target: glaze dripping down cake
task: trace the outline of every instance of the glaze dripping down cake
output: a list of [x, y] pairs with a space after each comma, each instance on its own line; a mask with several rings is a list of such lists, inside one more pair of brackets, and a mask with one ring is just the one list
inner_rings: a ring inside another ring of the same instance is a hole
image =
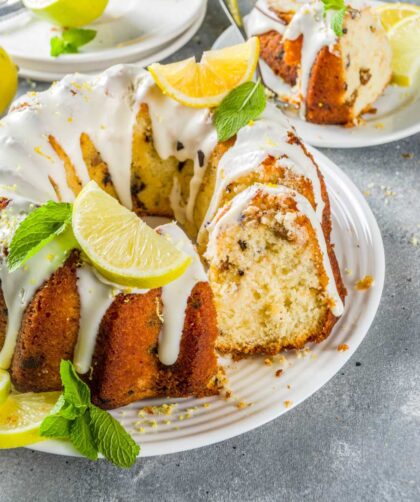
[[[223, 143], [218, 142], [210, 108], [188, 108], [161, 92], [148, 72], [134, 65], [119, 65], [94, 78], [71, 74], [43, 93], [29, 93], [18, 100], [0, 124], [0, 231], [3, 263], [1, 267], [0, 368], [9, 369], [16, 389], [23, 391], [39, 391], [60, 389], [59, 360], [72, 359], [78, 371], [90, 385], [95, 403], [111, 409], [149, 396], [203, 396], [218, 392], [218, 367], [215, 349], [241, 357], [253, 353], [273, 353], [327, 337], [343, 310], [344, 290], [330, 241], [331, 223], [329, 199], [321, 171], [280, 112], [269, 103], [260, 118], [242, 128], [235, 137]], [[65, 235], [57, 237], [27, 262], [26, 266], [9, 273], [4, 259], [17, 225], [35, 208], [50, 200], [71, 202], [91, 179], [135, 214], [174, 217], [186, 233], [173, 222], [157, 229], [191, 256], [193, 263], [180, 278], [159, 289], [129, 290], [108, 282], [84, 260], [77, 248], [70, 251]], [[197, 240], [198, 254], [190, 239]]]
[[308, 2], [287, 0], [259, 0], [247, 21], [247, 30], [250, 35], [258, 35], [261, 43], [261, 56], [265, 70], [265, 74], [284, 98], [299, 106], [301, 117], [310, 122], [321, 124], [334, 124], [355, 125], [360, 115], [371, 110], [374, 103], [391, 80], [391, 48], [384, 29], [370, 6], [358, 0], [348, 2], [339, 35], [334, 31], [332, 21], [333, 9], [325, 12], [324, 5], [321, 1]]

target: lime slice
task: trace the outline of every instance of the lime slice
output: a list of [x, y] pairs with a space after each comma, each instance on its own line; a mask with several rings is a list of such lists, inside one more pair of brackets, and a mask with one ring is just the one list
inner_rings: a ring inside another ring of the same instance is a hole
[[9, 395], [11, 387], [11, 385], [10, 376], [8, 372], [4, 370], [0, 370], [0, 405], [4, 403]]
[[30, 444], [44, 440], [39, 433], [39, 428], [44, 418], [48, 415], [55, 404], [60, 394], [59, 392], [48, 392], [46, 393], [35, 393], [11, 394], [0, 407], [0, 449], [21, 447]]
[[121, 285], [142, 288], [153, 288], [165, 285], [182, 275], [191, 262], [191, 257], [170, 243], [167, 238], [158, 234], [136, 215], [121, 205], [111, 196], [102, 190], [94, 181], [90, 181], [79, 194], [74, 202], [72, 223], [74, 235], [82, 248], [97, 269], [108, 279]]
[[7, 53], [4, 49], [0, 47], [0, 76], [1, 74], [0, 83], [0, 115], [4, 112], [12, 100], [16, 93], [18, 82], [18, 75], [17, 68]]
[[402, 86], [410, 86], [416, 81], [420, 68], [420, 14], [405, 18], [393, 27], [388, 33], [389, 38], [393, 53], [392, 60], [393, 82]]
[[193, 57], [179, 62], [163, 65], [155, 62], [148, 68], [154, 79], [163, 92], [184, 105], [192, 107], [216, 107], [232, 89], [251, 79], [255, 71], [259, 56], [259, 40], [256, 36], [244, 43], [218, 50], [204, 52], [201, 60], [198, 64]]
[[54, 24], [64, 27], [79, 27], [90, 23], [102, 15], [108, 3], [108, 0], [23, 0], [24, 5], [40, 17]]
[[420, 13], [420, 7], [415, 5], [400, 3], [394, 3], [392, 4], [385, 4], [378, 7], [374, 9], [379, 16], [382, 24], [387, 32], [388, 31], [399, 22], [407, 17], [411, 17]]

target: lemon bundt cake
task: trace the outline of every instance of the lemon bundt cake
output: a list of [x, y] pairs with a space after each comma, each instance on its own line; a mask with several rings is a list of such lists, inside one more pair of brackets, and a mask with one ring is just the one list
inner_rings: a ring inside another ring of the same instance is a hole
[[[104, 408], [117, 407], [145, 397], [203, 395], [217, 392], [217, 361], [213, 347], [241, 356], [251, 353], [270, 353], [327, 337], [342, 311], [344, 290], [330, 243], [331, 218], [327, 190], [317, 165], [278, 110], [268, 104], [262, 116], [242, 128], [232, 140], [218, 142], [211, 109], [184, 106], [162, 92], [148, 72], [133, 65], [115, 66], [95, 78], [71, 74], [43, 93], [29, 93], [18, 100], [0, 124], [0, 234], [2, 243], [0, 341], [0, 368], [9, 369], [16, 388], [27, 392], [60, 389], [59, 360], [70, 358], [91, 387], [94, 401]], [[173, 223], [158, 229], [191, 256], [193, 263], [180, 278], [159, 289], [129, 291], [110, 283], [82, 259], [65, 232], [47, 244], [22, 267], [10, 273], [5, 262], [11, 239], [20, 222], [35, 208], [50, 200], [71, 202], [90, 179], [136, 214], [175, 217], [193, 239], [197, 238], [200, 254], [209, 264], [208, 276], [189, 238]]]
[[302, 118], [310, 122], [322, 124], [355, 124], [360, 115], [370, 110], [376, 99], [381, 95], [391, 78], [391, 48], [384, 29], [371, 7], [366, 4], [359, 7], [361, 1], [348, 2], [342, 24], [337, 27], [335, 32], [332, 17], [337, 10], [326, 10], [321, 0], [308, 3], [289, 0], [259, 0], [246, 23], [249, 34], [260, 36], [261, 56], [264, 65], [264, 74], [272, 76], [285, 84], [281, 96], [299, 105]]

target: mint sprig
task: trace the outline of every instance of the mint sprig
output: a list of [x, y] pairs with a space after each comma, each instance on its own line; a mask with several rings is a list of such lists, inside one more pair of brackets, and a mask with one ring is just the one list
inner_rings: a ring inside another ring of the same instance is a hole
[[7, 265], [10, 272], [12, 272], [21, 266], [54, 238], [64, 232], [71, 223], [72, 209], [72, 205], [68, 203], [60, 203], [49, 201], [44, 205], [36, 209], [25, 218], [18, 227], [13, 237], [8, 250]]
[[62, 360], [60, 366], [60, 374], [64, 390], [49, 416], [44, 419], [40, 427], [41, 436], [69, 440], [81, 454], [92, 460], [97, 460], [98, 453], [102, 453], [105, 458], [119, 467], [127, 468], [133, 465], [140, 451], [140, 447], [136, 443], [120, 424], [107, 412], [95, 406], [91, 402], [90, 389], [78, 376], [71, 362]]
[[322, 0], [324, 7], [324, 17], [328, 11], [333, 11], [330, 19], [331, 27], [337, 36], [339, 37], [343, 35], [343, 28], [344, 18], [347, 8], [344, 0]]
[[266, 105], [266, 97], [263, 85], [259, 82], [245, 82], [231, 91], [223, 100], [215, 112], [213, 117], [213, 121], [217, 131], [218, 141], [222, 142], [227, 140], [233, 136], [243, 127], [251, 121], [259, 117], [264, 110]]
[[85, 45], [94, 39], [97, 33], [96, 30], [76, 28], [70, 28], [64, 30], [61, 37], [57, 36], [53, 37], [50, 41], [50, 55], [53, 57], [57, 57], [64, 54], [78, 53], [81, 46]]

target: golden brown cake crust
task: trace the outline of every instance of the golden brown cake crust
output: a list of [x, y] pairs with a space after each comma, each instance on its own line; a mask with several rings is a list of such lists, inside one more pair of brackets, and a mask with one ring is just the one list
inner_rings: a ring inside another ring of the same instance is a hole
[[61, 381], [59, 373], [60, 360], [65, 359], [72, 359], [74, 350], [77, 340], [79, 326], [80, 304], [77, 288], [76, 270], [78, 259], [78, 252], [73, 252], [64, 265], [55, 272], [36, 293], [26, 310], [23, 318], [10, 370], [12, 381], [17, 390], [24, 392], [37, 392], [57, 390], [61, 389]]
[[218, 369], [214, 346], [217, 335], [216, 314], [214, 309], [212, 292], [208, 283], [198, 283], [193, 289], [188, 302], [178, 360], [173, 366], [167, 367], [160, 363], [157, 355], [159, 335], [162, 323], [161, 319], [162, 305], [160, 289], [151, 290], [146, 295], [119, 295], [105, 314], [99, 332], [93, 363], [93, 369], [90, 383], [93, 401], [98, 405], [108, 409], [118, 407], [148, 397], [185, 397], [193, 395], [197, 397], [217, 393], [217, 389], [212, 386], [212, 381], [216, 376]]

